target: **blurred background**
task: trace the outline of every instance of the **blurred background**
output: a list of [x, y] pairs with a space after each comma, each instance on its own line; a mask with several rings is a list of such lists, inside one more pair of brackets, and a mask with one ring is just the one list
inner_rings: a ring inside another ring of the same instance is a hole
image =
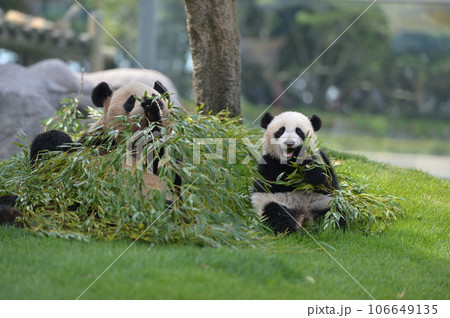
[[[252, 124], [266, 107], [276, 101], [270, 110], [274, 114], [287, 110], [299, 111], [309, 115], [316, 113], [323, 119], [323, 129], [320, 133], [324, 145], [330, 148], [364, 154], [373, 159], [408, 167], [420, 168], [440, 177], [450, 179], [450, 0], [416, 0], [378, 1], [316, 62], [299, 78], [301, 74], [373, 1], [362, 1], [237, 0], [238, 20], [241, 37], [242, 81], [242, 115], [247, 123]], [[1, 66], [16, 64], [26, 67], [47, 59], [58, 58], [73, 72], [93, 72], [117, 68], [146, 68], [156, 70], [168, 76], [176, 87], [181, 104], [192, 108], [192, 66], [183, 0], [83, 0], [78, 3], [71, 0], [0, 0], [0, 115], [7, 107], [1, 98], [3, 83], [8, 82], [8, 76], [16, 71]], [[293, 85], [279, 98], [280, 94], [295, 81]], [[93, 20], [101, 22], [102, 28]]]

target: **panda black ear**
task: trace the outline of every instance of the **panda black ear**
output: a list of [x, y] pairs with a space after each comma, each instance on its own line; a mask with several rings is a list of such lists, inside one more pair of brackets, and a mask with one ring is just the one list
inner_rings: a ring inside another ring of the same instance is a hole
[[263, 129], [267, 129], [268, 126], [273, 119], [274, 117], [268, 112], [266, 112], [263, 116], [261, 120], [261, 126]]
[[310, 121], [314, 130], [314, 131], [318, 131], [321, 128], [322, 122], [320, 117], [314, 114], [310, 117]]
[[92, 101], [96, 107], [103, 107], [105, 102], [107, 98], [111, 96], [113, 93], [109, 86], [106, 82], [102, 82], [96, 86], [93, 90], [91, 96]]
[[164, 85], [159, 81], [156, 81], [154, 85], [154, 89], [159, 93], [162, 95], [163, 94], [168, 93], [168, 91]]

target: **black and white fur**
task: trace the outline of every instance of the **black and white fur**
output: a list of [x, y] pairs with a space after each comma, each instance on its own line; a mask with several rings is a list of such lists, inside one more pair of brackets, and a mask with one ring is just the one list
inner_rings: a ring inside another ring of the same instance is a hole
[[[317, 148], [317, 138], [316, 133], [321, 127], [321, 120], [317, 115], [313, 115], [309, 118], [299, 112], [284, 112], [274, 117], [270, 113], [266, 113], [261, 119], [261, 127], [267, 130], [264, 134], [263, 153], [258, 164], [258, 171], [262, 177], [269, 185], [265, 185], [261, 180], [256, 180], [254, 184], [254, 190], [251, 198], [254, 209], [259, 213], [263, 221], [276, 233], [291, 233], [297, 231], [305, 224], [313, 221], [317, 218], [324, 215], [330, 209], [329, 204], [331, 200], [329, 193], [334, 189], [339, 189], [338, 180], [327, 157], [324, 152]], [[303, 190], [296, 190], [294, 185], [290, 186], [274, 183], [281, 174], [283, 174], [281, 180], [286, 181], [287, 176], [294, 172], [296, 168], [290, 165], [295, 162], [303, 168], [314, 162], [321, 162], [320, 166], [315, 165], [311, 170], [303, 169], [304, 182], [313, 185], [317, 189], [312, 192], [307, 192]]]
[[[146, 128], [150, 122], [157, 123], [165, 127], [165, 120], [169, 111], [167, 98], [159, 98], [159, 96], [168, 93], [164, 86], [157, 80], [153, 88], [142, 83], [130, 83], [113, 92], [106, 82], [102, 82], [93, 89], [91, 97], [94, 105], [103, 109], [103, 113], [99, 120], [92, 125], [89, 132], [80, 139], [78, 143], [84, 144], [87, 136], [92, 132], [100, 130], [102, 131], [112, 127], [120, 131], [126, 128], [121, 122], [113, 120], [119, 116], [133, 116], [139, 114], [145, 115], [140, 124], [131, 126], [131, 130], [135, 132]], [[41, 152], [60, 150], [65, 151], [70, 150], [71, 146], [74, 142], [70, 136], [63, 132], [55, 130], [51, 130], [37, 135], [32, 142], [30, 150], [30, 159], [33, 164]], [[148, 96], [146, 99], [144, 95]]]
[[[132, 132], [147, 128], [150, 122], [157, 123], [163, 127], [167, 126], [167, 116], [170, 111], [168, 106], [169, 100], [167, 89], [157, 80], [153, 88], [141, 83], [130, 83], [121, 87], [117, 90], [113, 91], [106, 82], [99, 83], [93, 90], [92, 95], [92, 100], [95, 106], [103, 108], [103, 113], [100, 119], [91, 126], [91, 131], [102, 131], [112, 127], [120, 131], [126, 128], [120, 122], [113, 120], [118, 116], [129, 116], [131, 119], [133, 115], [142, 114], [146, 115], [138, 125], [131, 125]], [[30, 150], [30, 161], [33, 166], [39, 160], [42, 153], [50, 151], [71, 151], [74, 143], [71, 137], [62, 131], [52, 130], [37, 135], [32, 142]], [[13, 224], [16, 218], [22, 214], [14, 208], [17, 198], [16, 196], [5, 196], [0, 198], [0, 224]], [[164, 186], [157, 176], [159, 159], [163, 155], [164, 149], [162, 148], [157, 156], [154, 156], [152, 171], [144, 174], [144, 180], [146, 189], [162, 189]], [[102, 141], [100, 137], [99, 143], [91, 144], [87, 144], [86, 138], [92, 132], [89, 132], [77, 142], [86, 146], [98, 146]], [[181, 178], [177, 174], [174, 183], [177, 187], [181, 186]], [[152, 135], [160, 129], [156, 125], [152, 130]], [[117, 141], [120, 142], [120, 135]]]

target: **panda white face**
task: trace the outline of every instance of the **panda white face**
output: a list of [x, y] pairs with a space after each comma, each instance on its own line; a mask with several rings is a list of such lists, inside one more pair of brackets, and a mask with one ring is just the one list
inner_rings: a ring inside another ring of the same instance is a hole
[[[282, 162], [286, 162], [294, 157], [299, 157], [300, 151], [305, 152], [309, 149], [313, 152], [317, 151], [316, 146], [317, 138], [315, 134], [316, 130], [320, 129], [320, 118], [314, 115], [310, 118], [314, 121], [312, 123], [309, 118], [302, 114], [297, 112], [285, 112], [273, 117], [268, 112], [263, 118], [261, 122], [262, 127], [267, 129], [264, 135], [264, 153], [268, 154]], [[313, 123], [316, 124], [313, 128]]]
[[99, 107], [103, 107], [103, 115], [97, 122], [92, 125], [91, 130], [100, 126], [108, 127], [112, 126], [119, 130], [123, 129], [122, 125], [114, 119], [120, 116], [132, 117], [141, 114], [145, 115], [141, 123], [132, 127], [134, 133], [138, 128], [142, 129], [148, 126], [148, 120], [152, 122], [161, 119], [163, 126], [167, 114], [169, 113], [168, 102], [165, 98], [159, 97], [165, 90], [159, 82], [155, 85], [156, 89], [142, 83], [130, 83], [121, 87], [117, 90], [113, 92], [107, 83], [103, 82], [98, 85], [93, 91], [92, 95], [92, 99], [95, 105]]
[[[106, 110], [105, 123], [110, 123], [116, 116], [132, 116], [140, 114], [145, 114], [145, 108], [143, 102], [145, 99], [144, 95], [152, 98], [156, 96], [159, 97], [159, 93], [149, 86], [141, 83], [130, 83], [120, 88], [112, 94], [109, 104]], [[168, 110], [166, 101], [162, 99], [158, 99], [157, 102], [159, 104], [161, 117], [164, 117]]]

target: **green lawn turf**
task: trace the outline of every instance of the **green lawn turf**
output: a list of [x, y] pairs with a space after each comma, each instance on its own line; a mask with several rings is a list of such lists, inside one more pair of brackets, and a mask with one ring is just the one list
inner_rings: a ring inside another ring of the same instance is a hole
[[[132, 246], [80, 299], [371, 299], [305, 232], [281, 238], [268, 237], [266, 241], [274, 241], [270, 247], [258, 248], [221, 249], [178, 246], [151, 246], [141, 243]], [[449, 240], [450, 182], [432, 177], [422, 172], [396, 168], [386, 165], [372, 163], [360, 156], [343, 155], [345, 159], [337, 170], [351, 172], [358, 181], [382, 192], [404, 198], [403, 207], [406, 215], [380, 234], [366, 236], [353, 231], [312, 233], [344, 268], [350, 273], [377, 299], [396, 299], [403, 293], [403, 299], [449, 299], [450, 281]], [[47, 237], [36, 237], [20, 229], [0, 226], [0, 299], [75, 299], [125, 250], [130, 241], [105, 242], [92, 240], [88, 243]]]

